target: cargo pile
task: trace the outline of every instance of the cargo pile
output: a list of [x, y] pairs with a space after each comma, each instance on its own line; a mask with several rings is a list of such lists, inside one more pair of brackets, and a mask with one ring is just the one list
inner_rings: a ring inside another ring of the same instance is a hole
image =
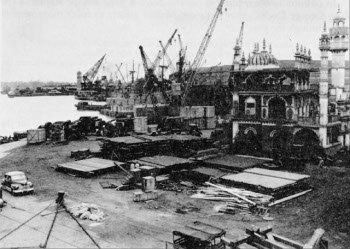
[[96, 221], [99, 222], [103, 221], [106, 215], [105, 216], [104, 212], [99, 209], [97, 205], [93, 204], [82, 203], [78, 206], [74, 207], [70, 209], [68, 209], [70, 213], [74, 215], [75, 217], [79, 217], [81, 219], [88, 219], [92, 221]]
[[205, 138], [196, 137], [188, 135], [185, 135], [153, 136], [141, 135], [143, 136], [121, 137], [110, 139], [104, 139], [101, 144], [101, 156], [106, 159], [114, 159], [120, 161], [127, 161], [147, 156], [168, 155], [178, 156], [184, 158], [191, 156], [195, 151], [200, 150], [207, 149], [212, 147], [212, 140]]

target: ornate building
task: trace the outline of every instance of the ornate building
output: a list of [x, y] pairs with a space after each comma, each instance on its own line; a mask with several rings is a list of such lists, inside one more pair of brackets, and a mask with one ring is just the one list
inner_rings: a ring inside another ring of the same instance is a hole
[[[232, 113], [232, 131], [234, 140], [240, 139], [244, 141], [256, 141], [249, 146], [260, 146], [260, 150], [266, 153], [271, 152], [273, 148], [287, 147], [291, 148], [301, 146], [306, 150], [321, 145], [329, 154], [333, 154], [342, 145], [350, 146], [349, 128], [350, 122], [350, 87], [345, 82], [346, 69], [345, 64], [345, 54], [349, 46], [348, 40], [349, 30], [345, 25], [345, 21], [339, 10], [333, 21], [333, 27], [327, 32], [325, 27], [318, 46], [321, 51], [321, 64], [318, 90], [310, 87], [310, 76], [315, 70], [311, 68], [311, 51], [302, 46], [297, 45], [295, 54], [294, 67], [280, 67], [278, 62], [271, 52], [266, 51], [265, 39], [263, 43], [263, 50], [259, 53], [259, 44], [256, 44], [251, 56], [247, 61], [248, 65], [242, 70], [233, 72], [233, 83], [229, 86], [232, 93], [233, 106]], [[328, 52], [332, 53], [331, 83], [329, 83]]]

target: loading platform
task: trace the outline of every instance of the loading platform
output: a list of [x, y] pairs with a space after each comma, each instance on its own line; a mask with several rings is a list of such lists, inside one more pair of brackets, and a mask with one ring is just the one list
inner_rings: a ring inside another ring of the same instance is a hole
[[119, 168], [115, 164], [115, 163], [121, 166], [125, 165], [124, 163], [115, 161], [97, 158], [90, 158], [88, 159], [87, 159], [60, 164], [58, 164], [56, 170], [68, 173], [76, 174], [78, 175], [87, 177], [115, 170]]

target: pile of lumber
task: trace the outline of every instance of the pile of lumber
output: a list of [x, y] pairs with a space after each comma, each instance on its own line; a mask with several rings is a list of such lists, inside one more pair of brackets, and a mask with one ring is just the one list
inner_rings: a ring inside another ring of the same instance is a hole
[[265, 207], [272, 201], [273, 197], [268, 195], [257, 193], [243, 189], [228, 187], [221, 185], [217, 185], [207, 182], [205, 183], [210, 186], [198, 188], [197, 193], [191, 196], [193, 198], [203, 199], [208, 200], [225, 202], [225, 204], [220, 206], [218, 210], [220, 212], [229, 213], [233, 214], [237, 211], [264, 215], [269, 211]]
[[100, 146], [100, 151], [103, 158], [107, 158], [114, 159], [121, 161], [127, 161], [142, 157], [150, 156], [154, 156], [159, 154], [163, 154], [168, 155], [171, 150], [170, 143], [168, 140], [152, 141], [143, 141], [136, 143], [128, 144], [128, 143], [109, 141], [111, 140], [103, 140]]
[[212, 140], [205, 138], [201, 138], [188, 135], [179, 135], [161, 136], [153, 137], [144, 135], [142, 136], [133, 135], [128, 137], [107, 139], [102, 140], [100, 146], [100, 153], [103, 158], [121, 161], [128, 161], [139, 158], [160, 155], [179, 156], [177, 157], [187, 158], [197, 151], [207, 149], [212, 147]]

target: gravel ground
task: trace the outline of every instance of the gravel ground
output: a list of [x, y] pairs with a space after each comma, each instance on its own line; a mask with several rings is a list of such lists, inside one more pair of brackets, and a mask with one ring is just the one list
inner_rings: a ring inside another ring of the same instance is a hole
[[[304, 196], [272, 208], [269, 216], [274, 217], [274, 221], [265, 221], [261, 217], [237, 214], [233, 215], [215, 213], [214, 206], [218, 203], [209, 201], [190, 199], [188, 193], [180, 193], [159, 191], [160, 195], [159, 200], [146, 203], [136, 203], [132, 201], [133, 191], [115, 191], [111, 189], [102, 189], [99, 182], [108, 178], [121, 176], [120, 172], [107, 174], [87, 179], [72, 176], [55, 171], [53, 167], [60, 163], [71, 161], [70, 151], [82, 148], [89, 148], [96, 151], [98, 147], [98, 141], [75, 141], [65, 145], [26, 145], [12, 149], [11, 153], [0, 159], [0, 173], [16, 170], [25, 171], [35, 187], [35, 193], [31, 196], [13, 197], [4, 191], [4, 199], [10, 203], [0, 213], [0, 223], [4, 222], [5, 226], [0, 225], [0, 238], [21, 222], [37, 212], [55, 199], [58, 191], [65, 191], [67, 198], [77, 203], [85, 202], [97, 204], [108, 216], [104, 222], [97, 224], [91, 221], [83, 221], [84, 225], [94, 238], [105, 247], [124, 248], [165, 248], [165, 241], [172, 241], [172, 231], [177, 229], [191, 221], [200, 220], [221, 227], [226, 230], [230, 237], [236, 237], [244, 234], [244, 229], [248, 227], [272, 225], [275, 233], [303, 243], [307, 242], [316, 228], [321, 227], [327, 231], [325, 237], [331, 242], [329, 248], [349, 248], [350, 242], [350, 200], [350, 168], [338, 168], [334, 167], [319, 169], [312, 165], [307, 166], [303, 173], [311, 175], [311, 183], [315, 189]], [[53, 216], [45, 216], [36, 218], [0, 242], [0, 247], [37, 246], [45, 241]], [[58, 222], [53, 231], [53, 239], [49, 241], [48, 248], [74, 247], [93, 248], [93, 244], [65, 212], [61, 212], [58, 216]], [[184, 206], [195, 206], [198, 210], [184, 214], [175, 213], [176, 209]]]

